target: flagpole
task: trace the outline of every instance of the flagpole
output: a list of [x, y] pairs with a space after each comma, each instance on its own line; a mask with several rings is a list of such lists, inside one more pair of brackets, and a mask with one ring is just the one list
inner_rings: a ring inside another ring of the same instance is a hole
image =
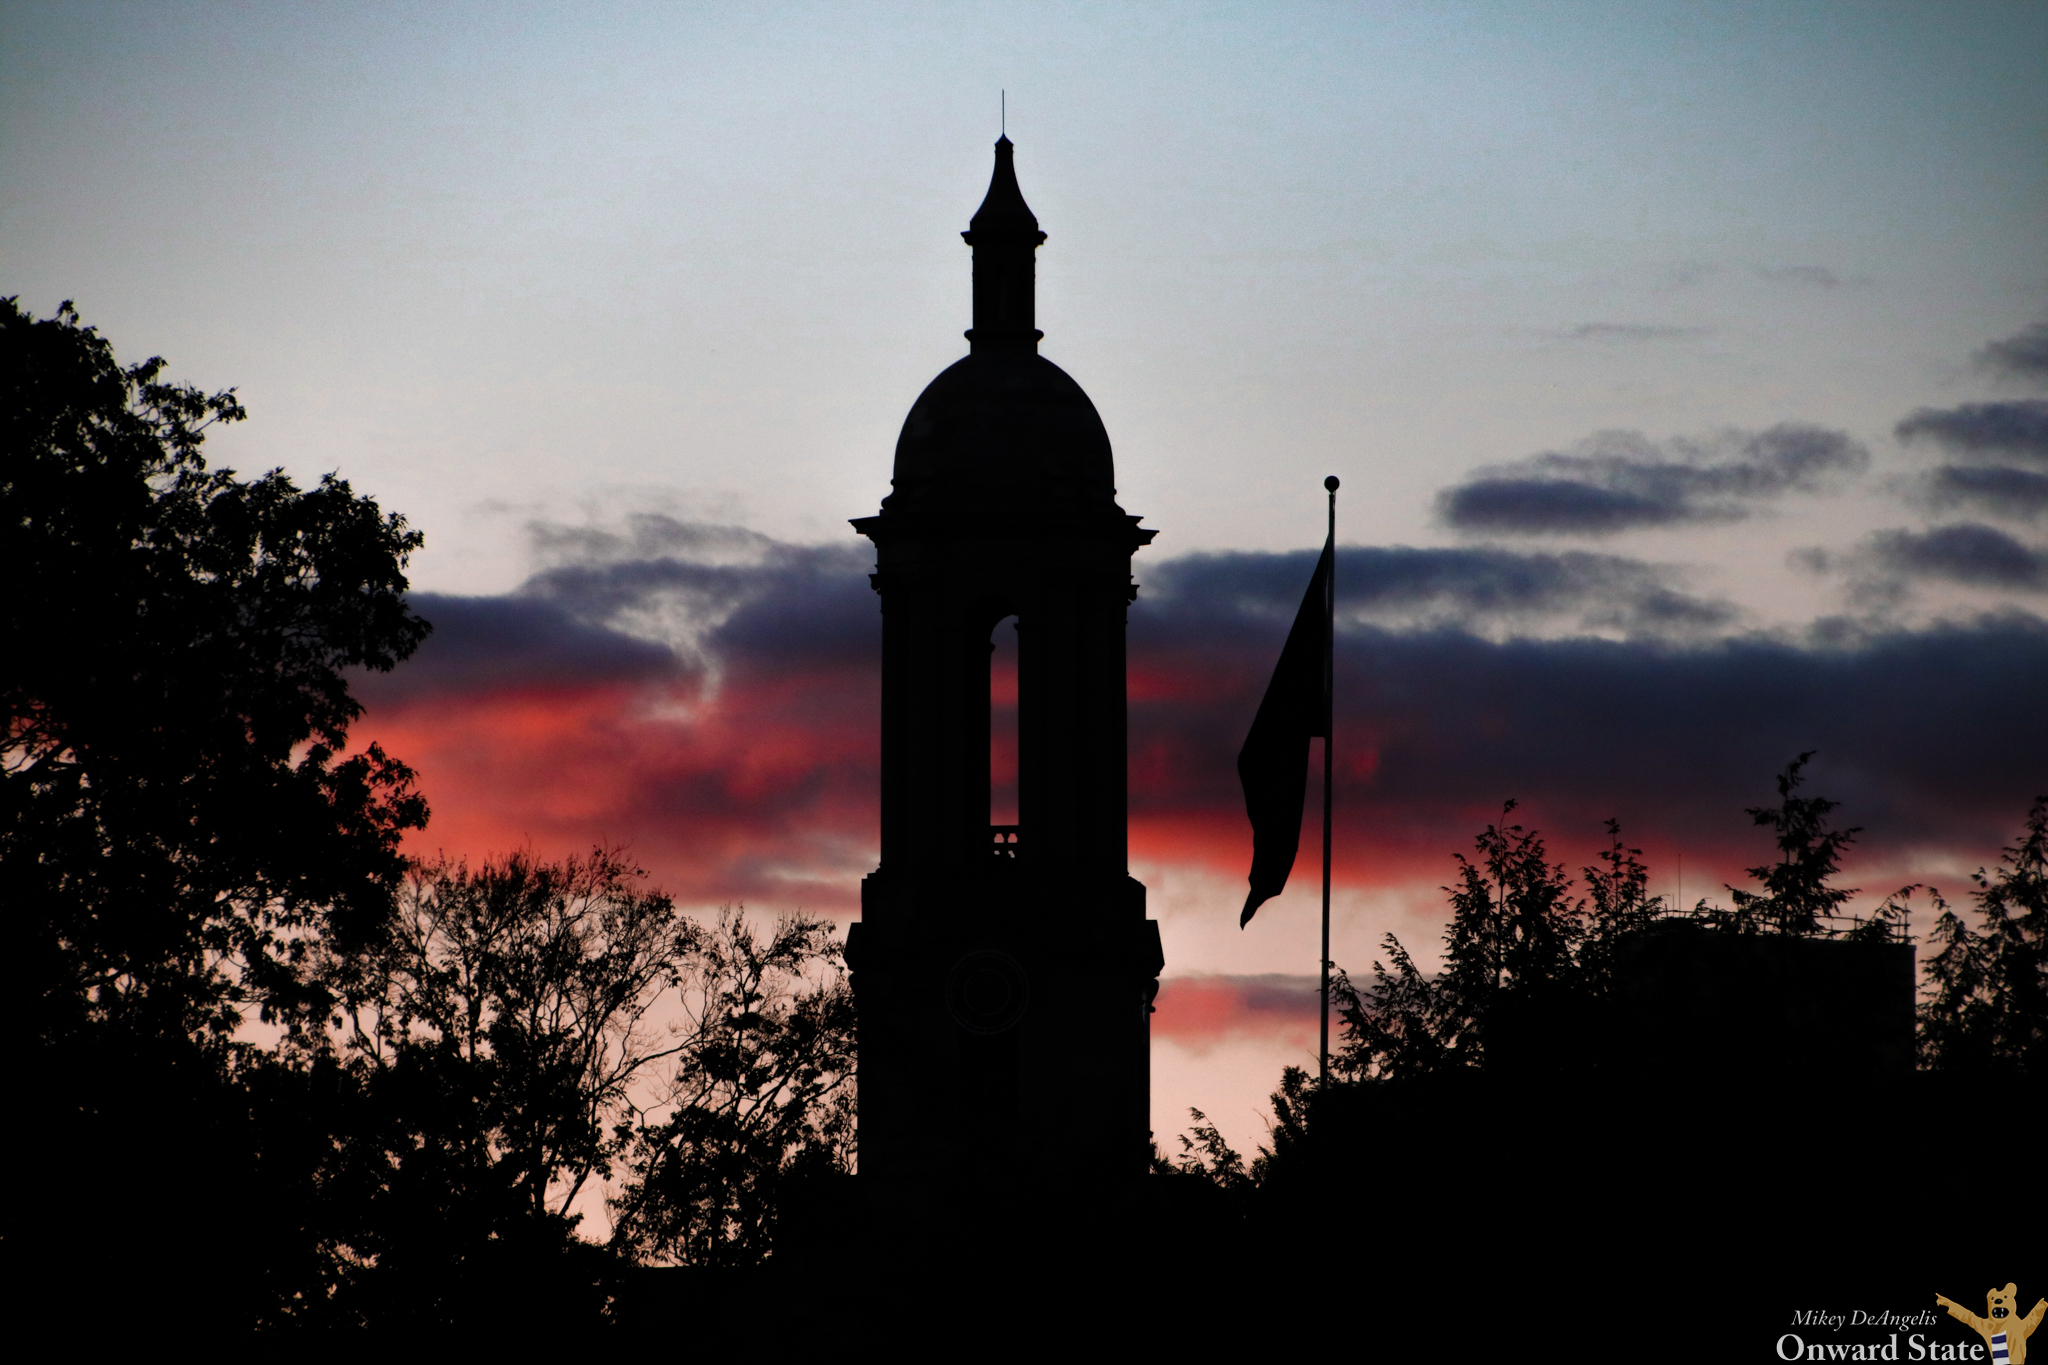
[[1330, 961], [1330, 921], [1334, 720], [1333, 688], [1334, 678], [1334, 589], [1336, 562], [1334, 542], [1336, 493], [1340, 482], [1333, 474], [1323, 481], [1328, 494], [1328, 520], [1327, 543], [1331, 561], [1325, 581], [1325, 618], [1323, 672], [1323, 717], [1324, 761], [1322, 815], [1322, 911], [1321, 920], [1319, 1086], [1327, 1080], [1329, 1052]]

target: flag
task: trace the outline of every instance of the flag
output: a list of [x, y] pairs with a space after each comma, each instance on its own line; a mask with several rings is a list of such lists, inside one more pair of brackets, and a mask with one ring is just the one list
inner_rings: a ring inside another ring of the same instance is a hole
[[1297, 856], [1307, 786], [1310, 739], [1329, 735], [1325, 666], [1330, 626], [1327, 590], [1334, 552], [1334, 542], [1327, 540], [1270, 682], [1236, 762], [1253, 831], [1253, 861], [1249, 876], [1250, 890], [1239, 921], [1245, 926], [1263, 902], [1281, 893]]

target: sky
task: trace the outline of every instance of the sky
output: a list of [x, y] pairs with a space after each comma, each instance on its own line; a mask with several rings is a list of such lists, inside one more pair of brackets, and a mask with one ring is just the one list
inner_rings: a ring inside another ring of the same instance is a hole
[[886, 494], [895, 433], [921, 386], [964, 351], [969, 254], [957, 235], [982, 196], [1004, 106], [1022, 188], [1049, 236], [1038, 263], [1043, 351], [1088, 389], [1113, 438], [1121, 504], [1155, 529], [1130, 617], [1133, 866], [1162, 925], [1169, 966], [1155, 1026], [1155, 1126], [1168, 1145], [1193, 1104], [1249, 1149], [1280, 1066], [1313, 1055], [1314, 835], [1288, 893], [1237, 930], [1249, 844], [1231, 764], [1321, 540], [1324, 474], [1342, 477], [1335, 958], [1364, 976], [1388, 932], [1433, 962], [1452, 859], [1509, 799], [1571, 867], [1589, 862], [1610, 816], [1644, 849], [1659, 893], [1719, 899], [1771, 850], [1745, 815], [1795, 754], [1860, 835], [1844, 877], [1867, 895], [1930, 879], [1955, 896], [2048, 780], [2048, 10], [2037, 3], [1008, 5], [28, 4], [0, 6], [0, 290], [41, 316], [67, 298], [130, 359], [162, 354], [179, 380], [238, 391], [252, 417], [208, 444], [216, 465], [343, 478], [426, 534], [411, 579], [435, 636], [396, 673], [361, 678], [361, 736], [414, 763], [435, 813], [420, 851], [561, 853], [617, 841], [686, 904], [851, 915], [875, 854], [879, 637], [869, 546], [846, 526]]

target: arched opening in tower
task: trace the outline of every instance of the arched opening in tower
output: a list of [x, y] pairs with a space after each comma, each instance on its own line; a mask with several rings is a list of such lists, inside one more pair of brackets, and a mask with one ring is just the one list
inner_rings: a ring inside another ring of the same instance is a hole
[[990, 662], [990, 767], [989, 822], [993, 828], [1018, 825], [1018, 664], [1019, 642], [1016, 616], [1012, 615], [997, 623], [992, 632]]

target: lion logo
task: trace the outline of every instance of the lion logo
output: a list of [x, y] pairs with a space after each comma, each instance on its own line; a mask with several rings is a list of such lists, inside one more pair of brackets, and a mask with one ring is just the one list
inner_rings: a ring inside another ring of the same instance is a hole
[[2048, 1298], [2039, 1299], [2025, 1319], [2014, 1318], [2017, 1299], [2016, 1284], [2010, 1282], [2002, 1289], [1993, 1288], [1987, 1292], [1987, 1312], [1982, 1316], [1937, 1293], [1936, 1302], [1945, 1308], [1950, 1316], [1969, 1325], [1983, 1337], [1988, 1348], [1991, 1365], [2025, 1365], [2027, 1340], [2048, 1312]]

